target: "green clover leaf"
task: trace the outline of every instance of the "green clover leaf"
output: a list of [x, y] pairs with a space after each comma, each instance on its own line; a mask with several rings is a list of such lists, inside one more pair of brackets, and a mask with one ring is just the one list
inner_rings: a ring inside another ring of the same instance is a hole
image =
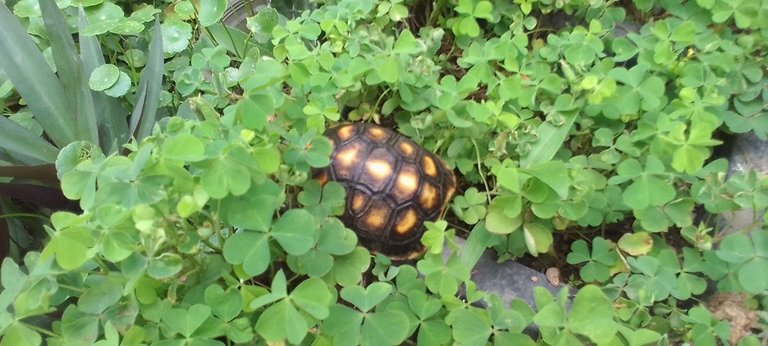
[[644, 170], [636, 160], [632, 159], [622, 162], [617, 169], [618, 176], [610, 178], [608, 182], [614, 184], [622, 182], [629, 178], [634, 181], [626, 188], [622, 196], [625, 203], [634, 210], [640, 210], [650, 206], [660, 206], [672, 200], [676, 194], [674, 188], [667, 182], [658, 177], [660, 174], [665, 172], [663, 164], [659, 159], [652, 155], [647, 157], [646, 165]]
[[212, 309], [208, 306], [200, 304], [194, 304], [187, 309], [179, 308], [168, 309], [162, 316], [163, 322], [172, 330], [186, 337], [190, 337], [203, 323], [210, 315]]
[[574, 264], [586, 263], [580, 270], [580, 277], [586, 282], [598, 281], [603, 282], [607, 281], [610, 277], [610, 268], [616, 264], [619, 260], [618, 255], [610, 249], [607, 241], [599, 236], [593, 239], [591, 254], [586, 242], [582, 240], [578, 240], [572, 244], [572, 250], [567, 256], [567, 263]]
[[342, 298], [356, 306], [360, 311], [367, 312], [377, 305], [389, 295], [392, 291], [392, 287], [390, 284], [383, 282], [374, 282], [365, 288], [358, 286], [348, 286], [341, 289], [340, 294]]
[[227, 7], [227, 0], [201, 0], [199, 4], [200, 8], [198, 15], [199, 20], [201, 25], [206, 27], [214, 24], [218, 22], [224, 14]]
[[224, 257], [228, 263], [242, 265], [244, 270], [248, 275], [255, 276], [264, 272], [267, 268], [271, 259], [268, 241], [268, 235], [264, 233], [251, 231], [242, 231], [231, 236], [225, 241], [223, 249]]
[[639, 232], [635, 233], [625, 233], [619, 240], [617, 246], [622, 250], [633, 256], [645, 255], [650, 251], [653, 245], [653, 240], [649, 233], [643, 232]]
[[594, 342], [599, 343], [607, 342], [614, 338], [617, 331], [618, 326], [612, 317], [614, 313], [612, 303], [605, 295], [598, 286], [590, 285], [581, 288], [574, 299], [567, 321], [567, 327], [573, 332], [587, 336]]
[[211, 313], [225, 321], [230, 321], [240, 314], [243, 303], [241, 294], [234, 287], [230, 287], [225, 291], [222, 287], [217, 284], [211, 284], [205, 291], [204, 295], [206, 304], [211, 307]]
[[272, 227], [271, 234], [286, 252], [292, 255], [300, 255], [306, 253], [315, 243], [314, 239], [316, 230], [313, 216], [305, 210], [301, 209], [293, 209], [288, 211], [279, 218]]

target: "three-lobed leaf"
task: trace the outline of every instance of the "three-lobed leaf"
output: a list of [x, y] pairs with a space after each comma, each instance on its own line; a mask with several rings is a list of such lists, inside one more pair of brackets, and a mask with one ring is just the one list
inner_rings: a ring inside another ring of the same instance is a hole
[[407, 318], [404, 313], [392, 310], [387, 311], [372, 313], [365, 316], [362, 326], [362, 345], [398, 345], [402, 343], [408, 335], [408, 323]]
[[283, 300], [269, 307], [262, 313], [255, 326], [256, 331], [268, 342], [281, 342], [285, 340], [293, 344], [297, 344], [301, 342], [306, 335], [308, 327], [308, 322], [290, 302]]
[[243, 302], [241, 294], [233, 287], [228, 288], [226, 291], [220, 286], [216, 284], [211, 284], [205, 291], [204, 295], [206, 304], [211, 307], [211, 312], [218, 317], [225, 321], [230, 321], [240, 314]]
[[[307, 334], [309, 326], [314, 323], [309, 319], [309, 316], [319, 319], [325, 319], [330, 313], [329, 308], [331, 304], [332, 295], [326, 284], [318, 278], [310, 278], [300, 283], [287, 297], [283, 293], [284, 277], [280, 271], [280, 282], [277, 286], [273, 282], [273, 291], [270, 295], [274, 296], [273, 301], [282, 297], [286, 298], [268, 307], [259, 318], [255, 327], [257, 332], [267, 340], [277, 342], [285, 340], [295, 344], [300, 342]], [[260, 305], [269, 301], [261, 299]], [[299, 309], [305, 312], [308, 316], [301, 314]]]
[[92, 233], [85, 227], [78, 226], [56, 231], [43, 251], [43, 255], [54, 255], [57, 262], [64, 270], [73, 270], [81, 266], [93, 256], [92, 245], [93, 247], [93, 240]]
[[16, 321], [8, 326], [3, 332], [4, 337], [0, 341], [0, 345], [4, 346], [23, 345], [40, 345], [42, 341], [40, 334], [26, 326], [25, 324], [19, 321]]
[[223, 249], [224, 257], [228, 263], [242, 265], [244, 272], [252, 276], [256, 276], [264, 272], [269, 265], [271, 257], [268, 240], [269, 236], [265, 233], [250, 231], [242, 231], [231, 236], [225, 241]]
[[327, 285], [320, 278], [309, 278], [300, 283], [290, 294], [290, 300], [298, 307], [316, 319], [323, 319], [329, 316], [329, 308], [332, 302], [332, 294]]
[[315, 243], [315, 237], [316, 227], [313, 216], [307, 211], [302, 209], [292, 209], [285, 213], [276, 221], [271, 230], [271, 234], [286, 252], [292, 255], [300, 255], [306, 253]]
[[340, 292], [341, 297], [354, 305], [363, 312], [367, 312], [387, 297], [392, 292], [392, 287], [390, 284], [383, 282], [374, 282], [365, 288], [358, 286], [350, 286], [342, 288]]
[[452, 312], [451, 321], [453, 329], [453, 336], [456, 341], [467, 344], [480, 344], [485, 343], [492, 332], [490, 320], [483, 310], [475, 309], [463, 309]]
[[581, 288], [574, 299], [568, 318], [567, 323], [568, 328], [573, 332], [587, 336], [594, 342], [599, 344], [610, 341], [616, 333], [618, 326], [613, 320], [614, 311], [612, 303], [597, 286], [590, 285]]
[[162, 316], [163, 322], [172, 330], [186, 337], [190, 337], [203, 323], [210, 316], [211, 310], [210, 306], [199, 304], [194, 304], [187, 309], [179, 308], [173, 308], [166, 311]]

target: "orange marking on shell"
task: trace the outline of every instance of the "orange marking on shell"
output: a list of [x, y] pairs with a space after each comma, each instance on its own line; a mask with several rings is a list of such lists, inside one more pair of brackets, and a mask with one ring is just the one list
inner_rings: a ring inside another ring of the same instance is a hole
[[351, 207], [352, 209], [355, 213], [359, 213], [362, 209], [364, 207], [366, 198], [365, 197], [361, 192], [357, 191], [353, 195]]
[[392, 168], [390, 164], [385, 161], [381, 160], [371, 160], [366, 163], [366, 168], [370, 175], [378, 179], [384, 179], [392, 174]]
[[448, 203], [452, 197], [455, 192], [455, 188], [454, 187], [450, 187], [447, 191], [445, 196], [445, 200], [443, 202], [444, 205]]
[[429, 156], [426, 155], [422, 157], [422, 168], [425, 174], [431, 177], [436, 177], [437, 175], [437, 167], [433, 159]]
[[405, 156], [409, 156], [413, 154], [414, 150], [414, 147], [409, 143], [404, 141], [399, 143], [399, 148], [401, 151]]
[[402, 189], [406, 191], [414, 191], [418, 188], [417, 183], [418, 185], [418, 178], [414, 174], [409, 172], [410, 173], [401, 173], [397, 181], [397, 186]]
[[337, 134], [339, 138], [343, 141], [344, 141], [352, 137], [354, 130], [355, 126], [353, 125], [346, 125], [338, 129]]
[[419, 185], [419, 177], [415, 167], [411, 165], [404, 165], [401, 169], [394, 186], [393, 185], [392, 193], [398, 203], [402, 203], [411, 199], [418, 189]]
[[433, 209], [437, 204], [437, 190], [432, 184], [425, 183], [422, 188], [419, 198], [419, 202], [422, 207], [426, 209]]
[[342, 166], [349, 167], [356, 163], [358, 157], [359, 147], [354, 146], [341, 150], [337, 155], [335, 159], [340, 162]]
[[369, 127], [367, 131], [369, 136], [373, 139], [379, 141], [386, 139], [387, 135], [385, 131], [380, 128], [374, 127]]
[[379, 206], [380, 207], [373, 207], [367, 212], [364, 220], [368, 227], [372, 229], [381, 229], [386, 223], [386, 218], [389, 216], [386, 210]]
[[416, 225], [418, 218], [417, 213], [412, 209], [408, 209], [405, 213], [401, 215], [399, 219], [395, 228], [396, 233], [402, 235], [408, 233], [413, 230]]

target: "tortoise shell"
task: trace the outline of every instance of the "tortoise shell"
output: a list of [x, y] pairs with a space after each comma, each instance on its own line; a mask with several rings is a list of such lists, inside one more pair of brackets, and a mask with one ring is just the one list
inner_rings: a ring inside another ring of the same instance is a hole
[[315, 178], [323, 185], [328, 181], [336, 181], [345, 188], [347, 197], [345, 210], [341, 218], [345, 225], [356, 232], [362, 245], [373, 251], [379, 252], [394, 259], [411, 259], [423, 253], [424, 247], [419, 240], [425, 230], [424, 222], [437, 220], [456, 189], [456, 177], [443, 160], [411, 140], [384, 127], [363, 123], [342, 124], [327, 130], [324, 135], [331, 140], [334, 148], [329, 166], [315, 174]]

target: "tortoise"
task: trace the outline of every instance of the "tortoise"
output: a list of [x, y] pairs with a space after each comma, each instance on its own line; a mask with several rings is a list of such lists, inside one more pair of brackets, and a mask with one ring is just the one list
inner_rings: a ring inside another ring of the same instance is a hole
[[323, 185], [329, 181], [336, 181], [345, 188], [347, 199], [341, 220], [349, 228], [355, 231], [361, 244], [372, 251], [381, 253], [395, 260], [407, 260], [417, 258], [425, 249], [420, 240], [426, 229], [424, 222], [438, 220], [456, 188], [456, 178], [452, 171], [443, 160], [408, 138], [383, 127], [366, 123], [347, 123], [329, 128], [324, 134], [333, 144], [331, 164], [324, 169], [315, 172], [314, 177]]

